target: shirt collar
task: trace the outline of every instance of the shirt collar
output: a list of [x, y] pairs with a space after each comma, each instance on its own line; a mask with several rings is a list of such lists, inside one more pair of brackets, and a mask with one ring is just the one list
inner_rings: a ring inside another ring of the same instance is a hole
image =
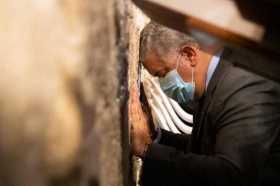
[[206, 84], [206, 90], [207, 88], [209, 83], [220, 61], [221, 53], [222, 55], [222, 49], [221, 51], [214, 55], [211, 59], [210, 63], [208, 67], [207, 75]]

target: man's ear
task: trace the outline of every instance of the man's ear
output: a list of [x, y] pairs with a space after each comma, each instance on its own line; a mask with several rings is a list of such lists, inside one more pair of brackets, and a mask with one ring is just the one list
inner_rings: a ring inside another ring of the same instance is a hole
[[185, 58], [186, 58], [187, 61], [190, 61], [191, 65], [192, 66], [196, 66], [197, 60], [198, 51], [197, 51], [198, 49], [196, 47], [188, 45], [183, 45], [180, 50], [180, 54]]

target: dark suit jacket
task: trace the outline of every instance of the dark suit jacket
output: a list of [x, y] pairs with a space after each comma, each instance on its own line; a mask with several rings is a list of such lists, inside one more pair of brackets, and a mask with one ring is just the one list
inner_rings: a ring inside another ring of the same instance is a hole
[[246, 58], [235, 57], [235, 54], [226, 48], [210, 82], [204, 97], [200, 102], [200, 105], [194, 117], [195, 120], [192, 135], [176, 135], [166, 131], [162, 131], [162, 136], [159, 144], [154, 143], [150, 145], [144, 159], [142, 182], [143, 186], [170, 186], [185, 185], [189, 186], [205, 185], [209, 186], [214, 185], [232, 186], [243, 185], [280, 185], [280, 85], [274, 82], [236, 66], [236, 60], [246, 60]]

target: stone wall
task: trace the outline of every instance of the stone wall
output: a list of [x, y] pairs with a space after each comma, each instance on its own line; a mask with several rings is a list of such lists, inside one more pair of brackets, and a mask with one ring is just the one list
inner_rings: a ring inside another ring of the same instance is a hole
[[[140, 82], [140, 78], [141, 68], [139, 64], [139, 52], [140, 38], [140, 34], [145, 25], [149, 22], [149, 18], [144, 15], [140, 9], [139, 9], [133, 4], [130, 1], [126, 0], [126, 9], [127, 11], [126, 16], [127, 24], [126, 29], [127, 27], [128, 48], [126, 52], [127, 52], [127, 58], [129, 62], [128, 69], [128, 85], [129, 89], [133, 86], [137, 85], [139, 88]], [[133, 180], [133, 185], [139, 185], [139, 179], [141, 172], [141, 167], [142, 163], [141, 160], [135, 157], [132, 157], [132, 168], [133, 176], [132, 174]], [[127, 109], [131, 109], [130, 104]], [[131, 125], [129, 122], [129, 126]], [[130, 119], [129, 117], [128, 120]]]
[[129, 87], [136, 83], [139, 75], [138, 56], [140, 31], [148, 20], [129, 0], [82, 0], [31, 0], [27, 1], [5, 0], [0, 0], [0, 55], [0, 165], [0, 186], [94, 186], [98, 185], [107, 186], [134, 185], [129, 144], [129, 122], [128, 109]]

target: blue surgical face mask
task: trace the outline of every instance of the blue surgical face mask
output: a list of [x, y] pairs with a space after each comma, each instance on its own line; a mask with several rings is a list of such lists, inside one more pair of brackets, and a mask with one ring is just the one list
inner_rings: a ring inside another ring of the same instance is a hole
[[167, 73], [165, 77], [159, 79], [160, 85], [162, 89], [168, 97], [172, 98], [180, 104], [188, 104], [189, 102], [190, 101], [194, 99], [195, 88], [194, 77], [194, 72], [192, 67], [192, 81], [190, 82], [185, 82], [179, 74], [177, 70], [178, 69], [179, 61], [178, 59], [177, 62], [176, 69], [173, 70]]

